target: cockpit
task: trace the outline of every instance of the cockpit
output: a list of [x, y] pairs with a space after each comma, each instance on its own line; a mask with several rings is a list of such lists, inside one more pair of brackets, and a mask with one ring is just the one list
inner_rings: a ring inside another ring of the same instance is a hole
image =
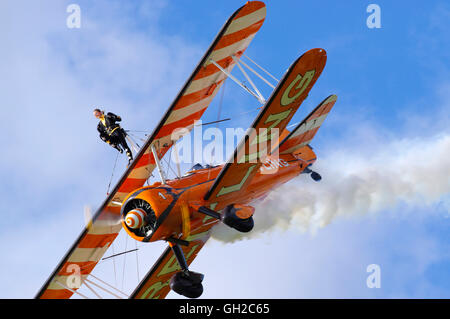
[[203, 165], [199, 163], [197, 163], [188, 170], [183, 176], [184, 177], [191, 175], [196, 171], [198, 170], [212, 168], [217, 167], [217, 165], [211, 165], [207, 164]]
[[189, 171], [193, 171], [202, 169], [207, 168], [202, 165], [203, 164], [198, 163], [194, 165]]

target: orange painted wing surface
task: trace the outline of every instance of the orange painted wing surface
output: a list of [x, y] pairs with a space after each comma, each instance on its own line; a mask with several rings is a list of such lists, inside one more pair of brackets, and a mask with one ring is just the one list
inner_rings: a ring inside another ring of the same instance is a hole
[[283, 133], [290, 120], [306, 97], [324, 68], [326, 61], [326, 52], [322, 49], [312, 49], [304, 54], [293, 63], [277, 86], [245, 136], [236, 149], [233, 155], [224, 166], [211, 188], [203, 198], [213, 204], [224, 199], [230, 200], [240, 192], [244, 192], [266, 156], [268, 147], [273, 147], [266, 142], [276, 137], [274, 128]]
[[[151, 145], [155, 147], [158, 157], [162, 158], [176, 140], [172, 140], [172, 132], [179, 128], [192, 129], [194, 122], [199, 120], [224, 81], [226, 76], [211, 63], [212, 59], [230, 73], [234, 65], [234, 61], [231, 56], [241, 56], [263, 23], [266, 15], [266, 8], [264, 3], [257, 1], [249, 2], [234, 13], [223, 27], [157, 126], [110, 194], [95, 214], [92, 223], [92, 227], [84, 229], [76, 241], [63, 258], [36, 296], [36, 298], [70, 298], [77, 287], [70, 287], [69, 283], [74, 276], [81, 276], [81, 280], [87, 277], [117, 236], [121, 228], [120, 221], [120, 206], [113, 202], [121, 203], [128, 193], [144, 185], [155, 167], [155, 162], [151, 150]], [[73, 290], [66, 289], [67, 286]]]
[[[139, 285], [131, 295], [130, 298], [135, 299], [163, 299], [170, 291], [169, 283], [172, 276], [181, 269], [170, 247], [168, 247], [153, 266]], [[189, 241], [189, 246], [180, 246], [182, 249], [188, 265], [190, 265], [193, 261], [210, 236], [210, 230], [218, 221], [209, 217], [205, 217], [203, 224], [195, 233], [191, 233], [185, 240]]]
[[323, 101], [286, 137], [284, 139], [279, 146], [279, 154], [286, 154], [294, 152], [298, 149], [310, 143], [313, 138], [327, 116], [338, 99], [336, 95], [331, 95]]

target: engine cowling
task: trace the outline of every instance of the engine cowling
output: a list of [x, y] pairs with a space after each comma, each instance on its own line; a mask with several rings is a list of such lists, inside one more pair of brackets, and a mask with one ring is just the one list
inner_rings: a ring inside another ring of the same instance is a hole
[[169, 187], [148, 187], [139, 189], [127, 196], [121, 210], [122, 222], [122, 226], [130, 236], [139, 241], [151, 241], [158, 239], [153, 237], [155, 233], [161, 225], [163, 220], [170, 212], [173, 202], [176, 201], [175, 194]]

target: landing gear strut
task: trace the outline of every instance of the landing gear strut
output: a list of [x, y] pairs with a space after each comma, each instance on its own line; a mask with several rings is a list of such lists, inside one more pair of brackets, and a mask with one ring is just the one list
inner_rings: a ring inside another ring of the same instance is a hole
[[229, 205], [224, 209], [222, 214], [219, 213], [204, 206], [198, 208], [198, 212], [199, 212], [217, 219], [221, 220], [224, 224], [241, 232], [248, 232], [252, 230], [254, 226], [254, 222], [253, 218], [254, 208], [249, 206], [235, 204], [233, 205]]
[[314, 181], [319, 182], [321, 179], [322, 178], [320, 174], [308, 168], [305, 168], [304, 173], [310, 174], [311, 177]]
[[170, 288], [177, 293], [181, 295], [185, 296], [189, 298], [197, 298], [201, 296], [203, 292], [202, 282], [204, 278], [204, 274], [197, 273], [189, 270], [188, 266], [181, 247], [177, 244], [170, 242], [169, 244], [182, 270], [178, 272], [171, 278], [170, 283]]

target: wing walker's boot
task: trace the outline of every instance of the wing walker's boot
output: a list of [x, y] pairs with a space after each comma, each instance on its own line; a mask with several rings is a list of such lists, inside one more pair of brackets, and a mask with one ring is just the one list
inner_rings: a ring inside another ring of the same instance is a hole
[[128, 150], [127, 148], [126, 153], [130, 161], [133, 160], [133, 157], [131, 152], [129, 148]]
[[130, 165], [133, 160], [133, 157], [131, 152], [129, 148], [126, 150], [127, 157], [128, 155], [128, 166]]
[[119, 153], [123, 154], [121, 153], [123, 153], [123, 149], [118, 145], [116, 144], [112, 144], [113, 147], [119, 151]]

